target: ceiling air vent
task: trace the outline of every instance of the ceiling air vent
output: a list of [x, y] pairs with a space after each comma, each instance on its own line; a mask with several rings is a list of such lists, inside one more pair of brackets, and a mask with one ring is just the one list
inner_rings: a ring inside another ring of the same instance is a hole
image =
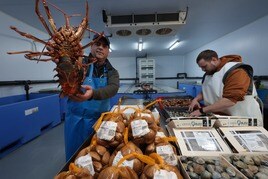
[[111, 16], [109, 17], [110, 19], [111, 24], [128, 24], [133, 23], [133, 20], [132, 15], [125, 15], [123, 16]]
[[159, 35], [166, 35], [172, 32], [172, 29], [170, 28], [163, 28], [156, 30], [156, 32], [155, 33]]
[[129, 30], [118, 30], [116, 33], [117, 35], [122, 36], [127, 36], [131, 35], [131, 31]]
[[150, 34], [151, 32], [151, 30], [149, 29], [140, 29], [136, 31], [136, 34], [139, 35], [145, 36]]
[[172, 24], [174, 25], [185, 24], [186, 22], [186, 11], [181, 11], [177, 13], [155, 14], [150, 14], [130, 15], [119, 15], [115, 16], [109, 15], [107, 17], [107, 21], [106, 26], [109, 27], [128, 26], [135, 26], [154, 25], [168, 25]]
[[160, 22], [176, 21], [178, 21], [180, 17], [179, 13], [168, 13], [166, 14], [158, 14], [157, 16], [157, 20]]
[[[104, 22], [106, 23], [106, 27], [108, 32], [119, 36], [128, 36], [126, 35], [120, 35], [123, 34], [136, 35], [140, 36], [141, 35], [152, 35], [156, 33], [156, 34], [163, 35], [175, 35], [178, 30], [182, 25], [186, 24], [186, 20], [188, 9], [187, 7], [186, 11], [181, 11], [174, 13], [165, 13], [143, 14], [120, 15], [106, 15], [107, 17]], [[130, 34], [126, 31], [128, 31], [132, 32]], [[123, 28], [123, 32], [121, 33], [121, 32]]]
[[133, 15], [134, 24], [135, 23], [142, 23], [151, 22], [155, 22], [155, 14], [143, 14], [139, 15]]

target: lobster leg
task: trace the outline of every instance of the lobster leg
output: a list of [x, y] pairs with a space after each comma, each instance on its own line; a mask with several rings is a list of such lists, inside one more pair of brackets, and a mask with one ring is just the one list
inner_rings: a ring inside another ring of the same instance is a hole
[[[55, 58], [51, 57], [46, 59], [40, 59], [41, 56], [50, 56], [50, 53], [48, 52], [33, 52], [23, 55], [26, 56], [24, 57], [30, 60], [37, 61], [43, 61], [45, 62], [53, 60]], [[34, 58], [34, 57], [38, 57], [39, 58]]]
[[[52, 16], [46, 2], [46, 0], [42, 0], [43, 4], [44, 7], [48, 18], [49, 24], [50, 24], [53, 31], [55, 34], [57, 32], [57, 28], [53, 18], [52, 17]], [[38, 1], [40, 0], [36, 0]], [[51, 36], [53, 36], [52, 34]]]
[[44, 19], [39, 10], [39, 0], [36, 0], [35, 9], [35, 11], [39, 19], [44, 26], [46, 30], [52, 38], [52, 35], [53, 37], [52, 33], [49, 28]]
[[33, 58], [39, 56], [39, 57], [42, 56], [48, 56], [52, 55], [48, 52], [41, 52], [25, 51], [17, 51], [15, 52], [6, 52], [9, 54], [15, 54], [28, 53], [24, 55], [25, 57], [26, 58], [30, 60], [43, 61], [49, 61], [54, 59], [52, 57], [47, 59], [45, 59]]
[[[29, 60], [36, 61], [41, 61], [45, 62], [53, 60], [53, 58], [43, 59], [31, 58], [33, 59], [29, 59]], [[26, 55], [27, 55], [26, 53], [25, 57]], [[26, 57], [26, 58], [27, 58], [28, 57]]]
[[[36, 56], [41, 54], [41, 53], [45, 53], [44, 52], [40, 52], [28, 51], [17, 51], [13, 52], [7, 52], [7, 54], [16, 54], [27, 53], [31, 54], [30, 53], [34, 55], [36, 54]], [[44, 54], [45, 55], [50, 55], [48, 54]], [[42, 54], [42, 55], [43, 55], [43, 54]]]
[[49, 46], [50, 45], [46, 42], [30, 34], [20, 31], [15, 27], [14, 26], [10, 26], [10, 28], [20, 34], [20, 35], [33, 40], [37, 42], [40, 42], [41, 43]]

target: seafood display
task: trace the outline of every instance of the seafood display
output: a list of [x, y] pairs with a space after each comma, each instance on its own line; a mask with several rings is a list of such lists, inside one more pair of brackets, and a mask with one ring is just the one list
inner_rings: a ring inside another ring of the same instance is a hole
[[[64, 179], [70, 177], [76, 179], [83, 178], [90, 178], [101, 179], [105, 178], [114, 179], [128, 178], [155, 179], [165, 178], [174, 179], [186, 178], [199, 179], [231, 178], [235, 179], [258, 178], [268, 179], [268, 154], [232, 154], [236, 151], [232, 149], [230, 143], [226, 143], [220, 134], [221, 127], [217, 129], [204, 125], [204, 118], [208, 124], [210, 118], [204, 116], [197, 119], [202, 122], [197, 129], [189, 125], [176, 128], [169, 126], [170, 122], [166, 125], [171, 135], [169, 137], [163, 127], [163, 121], [159, 122], [149, 109], [151, 105], [155, 105], [159, 100], [150, 103], [145, 108], [130, 106], [121, 107], [121, 98], [118, 104], [109, 112], [103, 113], [97, 122], [94, 127], [96, 133], [92, 137], [90, 146], [83, 149], [75, 156], [75, 160], [69, 165], [69, 171], [63, 171], [54, 178], [59, 179]], [[231, 128], [225, 127], [230, 131], [235, 131], [237, 135], [238, 143], [242, 141], [248, 147], [261, 146], [265, 146], [268, 140], [262, 135], [268, 132], [255, 127], [251, 128], [249, 127]], [[172, 120], [175, 121], [187, 121], [194, 122], [191, 118], [188, 120], [184, 117], [185, 120]], [[124, 112], [128, 110], [128, 117]], [[230, 137], [225, 133], [225, 138]]]
[[192, 99], [190, 98], [172, 98], [168, 99], [163, 99], [162, 102], [161, 102], [164, 108], [176, 107], [177, 108], [184, 108], [182, 107], [188, 108], [188, 107], [191, 103]]
[[103, 113], [102, 116], [95, 126], [96, 135], [95, 135], [97, 139], [97, 143], [107, 148], [110, 147], [116, 147], [123, 142], [123, 138], [124, 134], [123, 134], [125, 130], [126, 126], [125, 122], [126, 120], [126, 116], [122, 113], [118, 113], [106, 112], [108, 113]]
[[192, 97], [188, 96], [182, 96], [178, 97], [170, 97], [162, 98], [158, 105], [159, 105], [160, 108], [163, 114], [166, 118], [177, 117], [188, 117], [190, 116], [190, 112], [188, 110], [192, 100]]
[[[121, 159], [126, 156], [133, 153], [138, 154], [143, 154], [143, 153], [140, 148], [137, 147], [134, 143], [130, 142], [126, 143], [128, 144], [123, 143], [117, 147], [113, 153], [112, 154], [109, 161], [109, 166], [116, 166], [120, 160]], [[138, 175], [142, 172], [144, 167], [144, 163], [138, 158], [134, 156], [124, 161], [123, 165], [126, 166], [128, 166], [134, 170]]]
[[79, 167], [82, 168], [86, 168], [92, 176], [98, 176], [99, 172], [108, 166], [110, 156], [110, 152], [104, 147], [100, 145], [96, 144], [95, 140], [97, 140], [94, 137], [92, 144], [88, 147], [87, 147], [80, 151], [76, 157], [74, 164]]
[[101, 172], [98, 178], [101, 179], [112, 178], [116, 179], [125, 178], [138, 179], [138, 175], [136, 174], [134, 170], [129, 167], [119, 167], [112, 166], [108, 167]]
[[153, 113], [146, 113], [145, 111], [141, 112], [142, 111], [137, 111], [130, 117], [129, 126], [129, 136], [132, 141], [137, 145], [139, 146], [141, 144], [148, 144], [153, 143], [154, 140], [159, 127], [157, 124], [157, 122], [152, 114]]
[[242, 173], [247, 177], [251, 179], [255, 178], [262, 179], [267, 179], [268, 177], [268, 154], [250, 154], [244, 155], [238, 154], [235, 154], [231, 155], [224, 155], [225, 158]]
[[158, 131], [155, 138], [154, 142], [147, 146], [145, 150], [145, 154], [149, 155], [152, 153], [157, 153], [166, 163], [170, 165], [175, 166], [178, 164], [177, 153], [177, 151], [174, 145], [173, 145], [169, 142], [175, 142], [177, 138], [173, 137], [169, 137], [165, 136], [163, 132], [159, 131]]
[[181, 111], [171, 110], [167, 110], [168, 117], [190, 117], [190, 112], [188, 111]]
[[[77, 15], [68, 15], [63, 11], [54, 5], [50, 3], [45, 0], [42, 0], [43, 7], [44, 7], [49, 24], [47, 24], [43, 16], [40, 12], [39, 7], [40, 0], [36, 0], [35, 7], [35, 11], [39, 19], [46, 30], [50, 36], [49, 40], [45, 41], [39, 38], [25, 32], [20, 31], [16, 27], [12, 26], [10, 28], [22, 36], [44, 45], [43, 51], [31, 51], [27, 50], [23, 51], [8, 52], [8, 54], [24, 54], [25, 58], [30, 60], [43, 61], [58, 61], [55, 69], [57, 73], [58, 80], [62, 90], [62, 95], [71, 95], [83, 92], [80, 89], [84, 79], [86, 70], [91, 63], [95, 62], [95, 59], [91, 59], [88, 64], [82, 64], [83, 50], [84, 49], [92, 45], [94, 41], [82, 46], [81, 41], [84, 35], [87, 30], [96, 33], [98, 33], [88, 28], [89, 21], [88, 12], [88, 3], [86, 3], [86, 14], [79, 25], [74, 27], [70, 25], [70, 18]], [[58, 28], [53, 18], [49, 9], [48, 4], [52, 6], [58, 10], [63, 13], [65, 20], [65, 25]], [[95, 41], [99, 40], [103, 34], [99, 34], [99, 38], [95, 39]]]
[[167, 164], [158, 154], [154, 153], [153, 153], [149, 155], [154, 161], [146, 165], [143, 172], [140, 177], [142, 179], [155, 179], [160, 178], [177, 179], [183, 179], [183, 178], [179, 171], [177, 167]]
[[[149, 179], [158, 178], [163, 176], [173, 179], [182, 178], [178, 169], [178, 161], [177, 152], [174, 146], [170, 142], [177, 140], [173, 137], [167, 137], [161, 129], [159, 121], [148, 108], [156, 103], [157, 101], [152, 102], [142, 109], [141, 108], [127, 107], [122, 109], [120, 99], [118, 105], [113, 111], [103, 113], [94, 126], [95, 133], [92, 137], [90, 146], [83, 148], [75, 157], [74, 162], [70, 164], [69, 171], [63, 171], [54, 178], [59, 179], [64, 179], [68, 177], [72, 177], [75, 179], [83, 178], [79, 176], [98, 178], [100, 179], [107, 178], [113, 179], [128, 178], [138, 178]], [[124, 111], [131, 108], [133, 112], [128, 118], [124, 115]]]
[[241, 178], [239, 179], [246, 178], [239, 171], [223, 159], [224, 158], [218, 157], [203, 157], [195, 156], [191, 157], [187, 156], [181, 156], [180, 158], [180, 162], [181, 162], [184, 169], [188, 175], [191, 179], [207, 179], [222, 178], [226, 179], [233, 178]]
[[73, 163], [71, 163], [69, 167], [69, 171], [67, 171], [63, 172], [53, 178], [56, 179], [71, 179], [69, 178], [76, 179], [80, 178], [87, 179], [94, 179], [94, 177], [90, 174], [89, 170], [84, 168], [80, 168]]

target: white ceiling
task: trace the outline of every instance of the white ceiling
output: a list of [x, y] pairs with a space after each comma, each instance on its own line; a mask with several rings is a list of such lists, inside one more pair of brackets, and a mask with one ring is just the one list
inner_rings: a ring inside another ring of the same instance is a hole
[[[105, 10], [108, 15], [152, 14], [157, 13], [177, 13], [181, 10], [186, 10], [186, 7], [189, 7], [186, 24], [181, 26], [176, 33], [172, 35], [162, 36], [157, 35], [143, 36], [132, 35], [128, 37], [120, 37], [113, 34], [110, 39], [113, 50], [110, 57], [138, 56], [179, 55], [183, 55], [229, 33], [250, 23], [268, 14], [268, 0], [89, 0], [89, 8], [90, 28], [100, 32], [104, 31], [107, 35], [111, 35], [106, 28], [102, 18], [102, 10]], [[34, 11], [35, 0], [0, 0], [0, 10], [36, 28], [45, 31]], [[82, 14], [82, 17], [71, 17], [71, 25], [76, 26], [81, 22], [81, 18], [85, 15], [85, 0], [47, 0], [63, 10], [68, 14]], [[64, 24], [64, 19], [62, 14], [57, 11], [51, 6], [49, 6], [56, 23], [58, 27]], [[168, 50], [168, 46], [178, 39], [182, 42], [179, 47], [171, 51]], [[141, 38], [144, 43], [145, 49], [141, 52], [137, 52], [137, 43]], [[40, 6], [43, 16], [46, 17], [42, 10], [42, 6]], [[9, 25], [14, 25], [11, 21]]]

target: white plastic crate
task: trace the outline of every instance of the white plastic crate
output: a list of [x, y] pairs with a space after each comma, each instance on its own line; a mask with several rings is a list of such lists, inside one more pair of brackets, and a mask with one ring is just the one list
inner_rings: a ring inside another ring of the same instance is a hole
[[155, 60], [153, 59], [149, 59], [142, 58], [138, 59], [138, 66], [139, 82], [142, 83], [146, 83], [153, 84], [154, 86], [155, 82]]

